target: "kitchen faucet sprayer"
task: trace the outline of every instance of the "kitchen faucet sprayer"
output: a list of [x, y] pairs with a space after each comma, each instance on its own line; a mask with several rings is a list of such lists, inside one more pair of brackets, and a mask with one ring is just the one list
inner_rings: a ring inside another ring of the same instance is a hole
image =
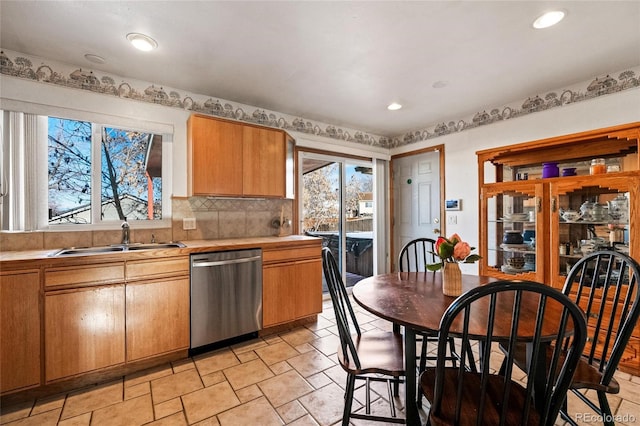
[[122, 228], [122, 236], [121, 243], [124, 244], [129, 244], [130, 240], [130, 227], [127, 221], [126, 216], [121, 226]]

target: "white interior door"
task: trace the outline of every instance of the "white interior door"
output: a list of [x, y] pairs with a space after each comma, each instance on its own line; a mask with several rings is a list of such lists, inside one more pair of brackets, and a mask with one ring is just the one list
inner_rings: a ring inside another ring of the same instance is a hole
[[440, 202], [440, 176], [439, 161], [440, 153], [436, 151], [393, 159], [394, 219], [394, 243], [393, 264], [395, 269], [400, 249], [410, 240], [420, 237], [437, 238], [441, 231]]

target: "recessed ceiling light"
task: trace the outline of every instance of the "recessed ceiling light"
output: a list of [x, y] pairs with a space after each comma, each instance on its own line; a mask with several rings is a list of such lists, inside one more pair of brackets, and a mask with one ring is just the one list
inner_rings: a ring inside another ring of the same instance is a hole
[[105, 63], [105, 59], [103, 57], [93, 54], [85, 54], [84, 57], [89, 61], [93, 63], [99, 64], [103, 64]]
[[402, 108], [402, 105], [394, 102], [388, 105], [387, 109], [393, 111], [398, 110]]
[[156, 41], [150, 37], [146, 35], [138, 33], [129, 33], [126, 37], [134, 47], [142, 51], [150, 51], [155, 49], [159, 46]]
[[560, 10], [550, 11], [545, 13], [537, 18], [533, 23], [533, 27], [537, 29], [542, 29], [550, 27], [560, 22], [565, 16], [567, 12]]

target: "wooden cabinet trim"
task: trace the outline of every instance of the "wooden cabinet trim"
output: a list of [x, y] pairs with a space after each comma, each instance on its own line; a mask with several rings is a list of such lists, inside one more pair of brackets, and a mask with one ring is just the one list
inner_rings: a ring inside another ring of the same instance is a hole
[[157, 259], [143, 260], [127, 261], [125, 268], [126, 272], [125, 275], [127, 282], [135, 280], [147, 280], [162, 277], [167, 277], [179, 275], [188, 275], [190, 271], [190, 265], [189, 256], [182, 256], [178, 257], [174, 257]]
[[[640, 140], [640, 121], [622, 125], [559, 136], [483, 150], [475, 152], [480, 163], [489, 161], [497, 165], [521, 166], [540, 163], [541, 156], [546, 161], [580, 160], [613, 155], [621, 155], [634, 152], [638, 154], [638, 144]], [[640, 157], [635, 168], [639, 169]]]
[[289, 262], [297, 260], [313, 258], [320, 258], [321, 254], [321, 248], [319, 245], [312, 247], [301, 247], [288, 249], [270, 250], [263, 250], [263, 265], [266, 264], [282, 262]]
[[96, 286], [114, 283], [123, 282], [125, 277], [124, 270], [124, 262], [111, 263], [90, 265], [84, 265], [81, 267], [71, 267], [49, 268], [45, 269], [44, 278], [45, 289], [49, 289], [55, 287], [68, 287], [91, 286]]

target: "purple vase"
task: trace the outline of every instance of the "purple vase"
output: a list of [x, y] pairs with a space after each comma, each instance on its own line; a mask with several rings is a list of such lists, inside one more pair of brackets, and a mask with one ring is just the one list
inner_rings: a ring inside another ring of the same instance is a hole
[[542, 178], [548, 178], [557, 177], [559, 176], [559, 172], [558, 163], [554, 162], [550, 162], [546, 163], [543, 163], [542, 176]]

